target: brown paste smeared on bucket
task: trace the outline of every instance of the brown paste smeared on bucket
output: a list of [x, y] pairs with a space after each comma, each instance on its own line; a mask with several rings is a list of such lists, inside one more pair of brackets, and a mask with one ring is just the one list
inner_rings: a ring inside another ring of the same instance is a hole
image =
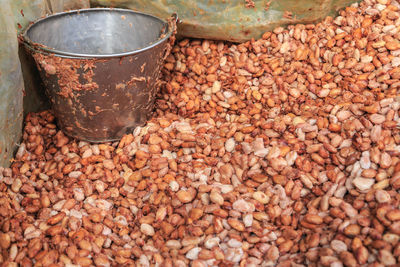
[[[66, 97], [73, 97], [73, 91], [89, 90], [93, 90], [99, 88], [97, 83], [93, 82], [94, 70], [94, 61], [90, 59], [76, 59], [64, 58], [58, 57], [54, 55], [47, 55], [40, 53], [33, 53], [33, 56], [37, 64], [39, 69], [43, 69], [47, 74], [52, 75], [57, 75], [58, 83], [60, 90], [59, 95]], [[83, 69], [84, 72], [82, 74], [78, 73], [78, 69]], [[86, 82], [81, 82], [84, 80]]]

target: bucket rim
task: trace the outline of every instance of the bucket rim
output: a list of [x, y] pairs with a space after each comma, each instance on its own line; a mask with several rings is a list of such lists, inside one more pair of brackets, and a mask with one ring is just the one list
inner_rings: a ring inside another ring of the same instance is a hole
[[[118, 8], [88, 8], [84, 9], [79, 9], [61, 12], [50, 15], [39, 19], [31, 23], [24, 31], [21, 36], [24, 44], [27, 48], [36, 52], [47, 54], [52, 54], [59, 57], [73, 58], [90, 59], [101, 59], [122, 57], [135, 55], [148, 50], [158, 45], [163, 43], [170, 38], [173, 32], [173, 28], [171, 24], [159, 17], [149, 14], [128, 9]], [[127, 52], [111, 54], [95, 54], [75, 53], [62, 51], [52, 48], [51, 48], [39, 43], [35, 43], [29, 38], [28, 33], [30, 29], [39, 23], [48, 19], [71, 14], [78, 14], [83, 13], [94, 12], [96, 11], [107, 11], [111, 12], [115, 11], [120, 12], [125, 12], [137, 14], [150, 17], [155, 19], [163, 23], [166, 28], [164, 31], [165, 36], [156, 40], [156, 41], [145, 47]], [[177, 19], [176, 14], [172, 14], [176, 21]]]

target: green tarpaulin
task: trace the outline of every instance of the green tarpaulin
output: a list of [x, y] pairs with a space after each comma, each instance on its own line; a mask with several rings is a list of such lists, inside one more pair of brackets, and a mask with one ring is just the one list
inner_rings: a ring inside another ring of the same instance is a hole
[[23, 82], [20, 64], [18, 57], [18, 45], [16, 31], [14, 24], [12, 9], [10, 5], [3, 5], [2, 3], [0, 10], [0, 41], [0, 97], [0, 166], [8, 165], [10, 159], [17, 143], [21, 135], [22, 119], [22, 104]]
[[252, 1], [240, 0], [91, 0], [92, 6], [109, 6], [129, 8], [135, 10], [152, 14], [160, 17], [167, 18], [173, 13], [177, 13], [182, 22], [178, 27], [178, 33], [184, 36], [191, 37], [233, 41], [238, 42], [260, 38], [263, 33], [274, 29], [279, 26], [301, 23], [306, 24], [316, 22], [329, 15], [334, 15], [339, 9], [351, 4], [355, 0], [256, 0]]

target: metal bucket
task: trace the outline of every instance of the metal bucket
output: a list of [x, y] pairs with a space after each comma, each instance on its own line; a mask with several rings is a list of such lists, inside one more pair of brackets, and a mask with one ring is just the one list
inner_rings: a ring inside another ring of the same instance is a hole
[[36, 62], [59, 127], [68, 135], [75, 138], [92, 142], [102, 142], [119, 140], [125, 133], [131, 132], [136, 127], [143, 124], [147, 121], [153, 110], [155, 98], [159, 85], [160, 72], [165, 58], [170, 51], [171, 45], [168, 41], [174, 30], [174, 23], [169, 23], [153, 16], [124, 9], [95, 8], [78, 10], [60, 13], [41, 19], [28, 27], [22, 36], [22, 41], [34, 58]]

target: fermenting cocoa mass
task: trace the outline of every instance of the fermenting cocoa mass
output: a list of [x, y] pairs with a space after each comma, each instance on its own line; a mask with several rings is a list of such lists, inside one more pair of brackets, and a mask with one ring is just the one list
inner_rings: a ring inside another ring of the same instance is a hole
[[262, 39], [239, 44], [234, 44], [204, 40], [182, 40], [174, 46], [163, 71], [165, 85], [158, 97], [156, 110], [152, 120], [115, 143], [91, 144], [70, 139], [57, 129], [53, 115], [47, 111], [27, 115], [22, 143], [11, 168], [2, 169], [0, 185], [0, 237], [1, 261], [7, 266], [70, 266], [74, 264], [82, 266], [310, 266], [397, 266], [400, 261], [400, 172], [399, 87], [400, 83], [399, 2], [387, 0], [367, 0], [344, 9], [336, 18], [328, 18], [316, 25], [295, 25], [265, 33]]

